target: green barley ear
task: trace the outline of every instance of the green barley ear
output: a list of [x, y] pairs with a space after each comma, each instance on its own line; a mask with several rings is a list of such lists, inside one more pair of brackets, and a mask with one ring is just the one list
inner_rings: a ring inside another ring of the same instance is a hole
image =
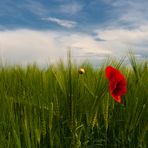
[[97, 115], [97, 111], [92, 119], [92, 123], [91, 124], [93, 129], [96, 125], [98, 128]]
[[14, 138], [17, 148], [21, 148], [21, 142], [17, 134], [15, 129], [14, 128], [12, 129]]
[[59, 117], [60, 113], [59, 108], [59, 104], [57, 96], [54, 97], [54, 103], [53, 101], [54, 107], [54, 112], [55, 116]]
[[41, 109], [41, 121], [42, 133], [43, 137], [45, 137], [47, 132], [46, 129], [46, 122], [44, 113], [44, 109]]
[[68, 110], [69, 114], [69, 125], [72, 131], [73, 125], [73, 120], [74, 116], [73, 118], [74, 114], [74, 111], [73, 113], [74, 109], [74, 103], [73, 96], [72, 92], [73, 94], [72, 89], [72, 65], [71, 56], [71, 52], [69, 49], [68, 54], [68, 87], [67, 85], [68, 89], [67, 97], [68, 99], [68, 106], [69, 106]]
[[137, 81], [139, 81], [139, 77], [140, 78], [138, 69], [136, 57], [135, 57], [133, 52], [130, 50], [129, 51], [129, 55], [128, 55], [130, 63], [132, 67], [134, 72], [137, 79]]
[[24, 138], [26, 145], [27, 148], [31, 148], [31, 141], [29, 133], [29, 129], [28, 125], [27, 120], [28, 119], [24, 118], [24, 123], [23, 121], [22, 126], [23, 130]]
[[40, 145], [41, 137], [41, 130], [37, 128], [35, 130], [36, 139], [39, 145]]
[[144, 140], [148, 132], [148, 124], [145, 124], [139, 137], [140, 138], [138, 138], [140, 143], [144, 143]]
[[105, 98], [104, 97], [103, 104], [103, 113], [105, 124], [105, 128], [107, 132], [108, 126], [108, 112], [109, 100], [109, 96]]
[[53, 102], [51, 102], [49, 106], [49, 128], [51, 132], [52, 126], [53, 114]]

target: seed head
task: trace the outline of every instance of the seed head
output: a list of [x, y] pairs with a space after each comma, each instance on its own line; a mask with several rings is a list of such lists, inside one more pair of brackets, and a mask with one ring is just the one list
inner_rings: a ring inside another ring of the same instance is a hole
[[78, 70], [79, 74], [84, 74], [85, 72], [84, 68], [81, 68]]

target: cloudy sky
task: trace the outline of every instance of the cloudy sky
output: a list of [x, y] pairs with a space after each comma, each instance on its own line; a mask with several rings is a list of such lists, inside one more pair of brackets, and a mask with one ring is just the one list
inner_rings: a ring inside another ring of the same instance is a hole
[[127, 54], [128, 49], [132, 49], [139, 58], [148, 58], [148, 0], [12, 0], [1, 0], [0, 3], [0, 60], [8, 63], [25, 64], [35, 62], [39, 64], [45, 64], [61, 58], [65, 60], [68, 48], [72, 50], [73, 58], [77, 61], [88, 59], [93, 62], [97, 63], [105, 57], [109, 55], [117, 57], [121, 57]]

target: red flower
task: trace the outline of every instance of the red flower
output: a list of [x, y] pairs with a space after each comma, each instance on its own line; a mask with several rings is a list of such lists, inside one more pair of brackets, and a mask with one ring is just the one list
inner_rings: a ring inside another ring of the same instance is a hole
[[106, 76], [109, 81], [109, 90], [112, 97], [119, 103], [121, 102], [121, 96], [126, 93], [127, 89], [126, 91], [126, 83], [127, 83], [125, 78], [120, 72], [120, 71], [110, 66], [107, 66], [106, 69]]

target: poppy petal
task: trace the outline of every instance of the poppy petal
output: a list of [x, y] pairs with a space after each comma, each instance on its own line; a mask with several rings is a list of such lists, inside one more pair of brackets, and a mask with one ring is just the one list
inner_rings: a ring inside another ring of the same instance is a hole
[[106, 76], [109, 81], [110, 79], [111, 81], [112, 77], [114, 77], [115, 73], [115, 69], [110, 66], [109, 65], [106, 69]]
[[109, 81], [109, 90], [112, 97], [119, 103], [121, 102], [121, 96], [126, 93], [127, 89], [126, 91], [126, 85], [127, 83], [125, 78], [124, 75], [121, 74], [120, 71], [110, 66], [107, 66], [106, 69], [106, 76]]
[[112, 89], [112, 93], [113, 93], [117, 95], [122, 95], [126, 93], [126, 84], [123, 80], [116, 83], [116, 87], [113, 91]]
[[116, 102], [120, 103], [121, 101], [121, 96], [117, 96], [112, 94], [112, 96]]

